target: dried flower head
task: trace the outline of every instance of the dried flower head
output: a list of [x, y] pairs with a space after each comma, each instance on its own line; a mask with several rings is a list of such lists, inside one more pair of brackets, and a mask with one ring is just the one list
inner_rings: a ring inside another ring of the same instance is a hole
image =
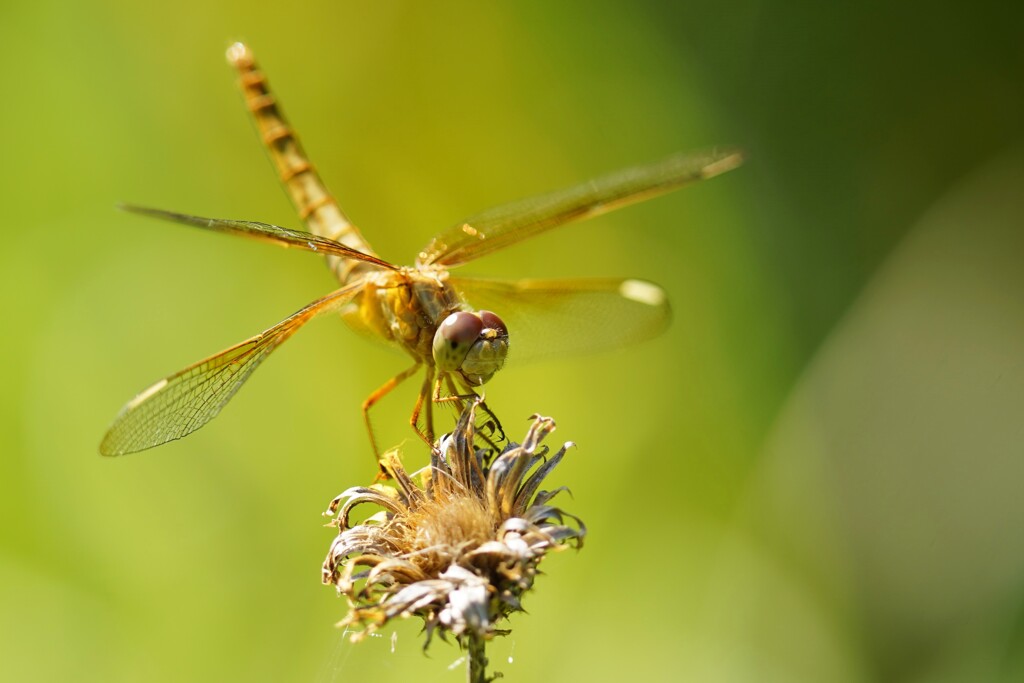
[[[348, 598], [351, 610], [339, 626], [357, 628], [353, 641], [384, 626], [391, 618], [415, 616], [423, 618], [428, 645], [434, 632], [454, 634], [462, 645], [487, 639], [498, 633], [494, 625], [513, 611], [521, 610], [520, 599], [532, 586], [539, 563], [548, 551], [581, 545], [586, 529], [579, 519], [548, 503], [561, 489], [542, 491], [538, 488], [572, 444], [567, 443], [549, 458], [542, 440], [556, 428], [552, 419], [535, 415], [522, 444], [511, 443], [498, 454], [489, 446], [479, 446], [474, 421], [475, 403], [461, 414], [454, 432], [440, 440], [428, 467], [409, 476], [395, 451], [386, 454], [382, 463], [394, 483], [348, 489], [332, 501], [327, 512], [338, 531], [323, 566], [323, 580]], [[372, 503], [383, 509], [360, 524], [350, 525], [350, 512], [363, 503]]]

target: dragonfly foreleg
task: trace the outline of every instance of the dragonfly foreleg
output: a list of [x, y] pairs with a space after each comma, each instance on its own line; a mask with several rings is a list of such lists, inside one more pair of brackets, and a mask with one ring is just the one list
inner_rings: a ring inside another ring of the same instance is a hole
[[391, 378], [376, 390], [363, 402], [362, 411], [376, 461], [380, 467], [381, 453], [378, 447], [369, 415], [369, 410], [380, 400], [406, 379], [418, 371], [421, 364], [418, 362], [412, 366]]
[[472, 387], [464, 386], [464, 393], [460, 393], [450, 373], [443, 376], [448, 392], [448, 396], [441, 396], [441, 377], [436, 384], [432, 400], [436, 403], [452, 403], [459, 415], [465, 410], [466, 402], [475, 402], [481, 408], [487, 419], [476, 426], [476, 434], [493, 448], [500, 451], [500, 443], [507, 439], [500, 421], [495, 414], [488, 406], [482, 394], [478, 394]]
[[[435, 449], [433, 423], [433, 401], [424, 399], [430, 396], [431, 388], [435, 383], [435, 367], [428, 365], [422, 385], [410, 419], [410, 423], [416, 433], [433, 449]], [[418, 424], [420, 415], [424, 410], [425, 405], [425, 411], [424, 430], [420, 430]]]

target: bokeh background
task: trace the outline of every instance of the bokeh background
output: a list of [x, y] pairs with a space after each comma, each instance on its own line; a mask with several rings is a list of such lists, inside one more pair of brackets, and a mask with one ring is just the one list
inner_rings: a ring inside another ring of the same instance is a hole
[[[674, 325], [657, 340], [619, 352], [506, 368], [487, 394], [514, 434], [533, 411], [555, 416], [561, 437], [579, 443], [553, 478], [575, 493], [563, 503], [592, 529], [583, 552], [556, 555], [492, 659], [509, 680], [1007, 681], [1024, 679], [1024, 494], [1024, 20], [1012, 3], [611, 2], [421, 3], [40, 2], [0, 6], [0, 121], [4, 132], [0, 456], [0, 679], [13, 681], [306, 680], [462, 680], [458, 649], [438, 642], [424, 658], [414, 623], [355, 646], [333, 627], [345, 604], [319, 582], [319, 566], [332, 536], [318, 514], [336, 493], [373, 475], [358, 404], [406, 361], [330, 320], [318, 320], [279, 350], [213, 424], [184, 441], [120, 460], [97, 455], [98, 440], [121, 404], [151, 381], [258, 331], [333, 287], [318, 258], [117, 213], [115, 202], [130, 201], [188, 212], [299, 225], [254, 134], [222, 52], [233, 39], [251, 43], [324, 179], [384, 257], [407, 263], [434, 232], [482, 208], [690, 148], [733, 143], [749, 151], [750, 163], [727, 176], [524, 243], [475, 263], [467, 272], [495, 276], [632, 275], [662, 283], [674, 304]], [[410, 385], [380, 409], [389, 444], [410, 437], [401, 427], [415, 388]]]

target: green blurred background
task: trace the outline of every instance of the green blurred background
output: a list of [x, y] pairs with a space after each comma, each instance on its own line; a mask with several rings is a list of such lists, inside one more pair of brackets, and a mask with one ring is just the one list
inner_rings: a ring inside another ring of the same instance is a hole
[[[1024, 151], [1024, 20], [1010, 3], [642, 3], [137, 3], [41, 1], [0, 7], [4, 233], [0, 262], [3, 314], [0, 432], [0, 680], [462, 680], [457, 649], [438, 642], [424, 658], [414, 623], [355, 646], [333, 627], [345, 604], [319, 582], [319, 566], [332, 536], [318, 515], [335, 493], [371, 477], [372, 463], [358, 408], [364, 396], [406, 361], [328, 319], [316, 322], [281, 349], [214, 423], [188, 439], [134, 457], [101, 459], [96, 444], [119, 407], [147, 383], [258, 331], [334, 286], [318, 258], [118, 214], [115, 202], [130, 201], [194, 213], [299, 225], [254, 134], [222, 52], [232, 39], [250, 42], [325, 180], [383, 257], [407, 263], [434, 232], [479, 209], [686, 149], [736, 143], [751, 154], [742, 170], [675, 194], [558, 231], [472, 264], [466, 272], [500, 276], [633, 275], [662, 283], [674, 304], [674, 325], [658, 340], [615, 353], [505, 369], [487, 394], [514, 434], [534, 411], [556, 417], [559, 437], [579, 443], [553, 477], [575, 493], [563, 503], [592, 529], [583, 552], [556, 555], [492, 659], [510, 680], [967, 681], [1024, 679]], [[415, 389], [411, 385], [380, 410], [389, 444], [410, 436], [401, 426]]]

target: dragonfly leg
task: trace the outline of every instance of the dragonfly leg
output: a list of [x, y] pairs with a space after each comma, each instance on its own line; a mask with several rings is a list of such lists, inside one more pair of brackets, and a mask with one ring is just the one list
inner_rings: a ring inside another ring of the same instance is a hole
[[[430, 394], [432, 385], [434, 386], [435, 370], [433, 366], [428, 365], [425, 378], [413, 409], [410, 419], [410, 423], [416, 433], [433, 449], [434, 445], [433, 414], [433, 401], [425, 400]], [[421, 413], [425, 411], [424, 430], [420, 430], [418, 424]]]
[[[481, 425], [477, 425], [476, 433], [493, 448], [500, 450], [499, 444], [507, 439], [499, 419], [488, 406], [482, 394], [478, 394], [472, 387], [464, 386], [465, 393], [460, 393], [456, 386], [451, 374], [446, 374], [444, 378], [449, 395], [445, 396], [440, 396], [440, 380], [435, 386], [435, 390], [432, 399], [434, 403], [453, 403], [460, 415], [465, 408], [466, 401], [475, 401], [489, 419]], [[489, 433], [485, 434], [480, 429], [487, 428]]]
[[[457, 390], [449, 372], [442, 377], [439, 377], [433, 388], [433, 392], [431, 398], [431, 402], [440, 404], [449, 403], [454, 404], [455, 413], [461, 414], [465, 408], [465, 401], [470, 399], [475, 400], [479, 399], [479, 395], [472, 391], [466, 394], [460, 394]], [[449, 395], [441, 396], [441, 384], [444, 380]]]
[[421, 363], [417, 362], [412, 366], [391, 378], [376, 390], [363, 402], [362, 411], [376, 461], [380, 467], [381, 453], [377, 444], [369, 413], [370, 409], [381, 399], [389, 393], [402, 382], [418, 371]]
[[[495, 438], [499, 443], [507, 440], [503, 427], [497, 416], [489, 407], [485, 401], [481, 401], [480, 406], [489, 418], [488, 424], [492, 427], [492, 431], [487, 441], [491, 441], [491, 437]], [[491, 444], [497, 446], [493, 441]]]

